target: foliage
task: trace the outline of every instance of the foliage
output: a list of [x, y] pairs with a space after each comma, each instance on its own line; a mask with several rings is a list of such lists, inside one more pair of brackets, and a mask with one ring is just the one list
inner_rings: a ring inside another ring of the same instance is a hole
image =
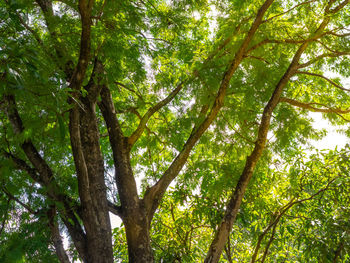
[[[345, 85], [350, 75], [349, 42], [350, 5], [347, 0], [278, 1], [202, 0], [90, 1], [82, 0], [42, 1], [5, 0], [0, 3], [0, 166], [0, 262], [65, 262], [58, 252], [62, 246], [59, 236], [65, 236], [70, 250], [66, 257], [87, 260], [77, 244], [82, 235], [87, 249], [95, 241], [89, 235], [96, 232], [96, 240], [110, 240], [102, 235], [113, 236], [113, 256], [115, 261], [127, 261], [134, 238], [132, 230], [142, 229], [151, 248], [155, 262], [201, 262], [206, 256], [215, 236], [230, 210], [228, 205], [247, 170], [252, 171], [241, 194], [243, 201], [229, 235], [220, 262], [346, 262], [350, 259], [349, 215], [349, 148], [315, 152], [310, 142], [324, 137], [328, 131], [315, 129], [309, 112], [317, 112], [348, 136], [350, 116], [350, 90]], [[120, 216], [124, 223], [111, 231], [103, 226], [108, 210]], [[270, 2], [264, 13], [262, 8]]]

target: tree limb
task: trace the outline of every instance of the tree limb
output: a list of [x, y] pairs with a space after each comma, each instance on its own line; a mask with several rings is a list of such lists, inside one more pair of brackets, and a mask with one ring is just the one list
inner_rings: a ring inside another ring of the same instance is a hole
[[82, 83], [84, 79], [88, 64], [90, 60], [91, 40], [91, 24], [92, 26], [91, 13], [93, 4], [93, 0], [79, 0], [79, 5], [78, 3], [79, 10], [81, 17], [81, 26], [82, 30], [80, 42], [80, 52], [78, 62], [70, 82], [70, 86], [74, 89], [79, 90]]
[[119, 216], [121, 219], [123, 216], [121, 207], [116, 205], [109, 201], [108, 200], [108, 205], [109, 211], [115, 215]]
[[350, 1], [350, 0], [344, 0], [344, 1], [339, 4], [339, 5], [332, 9], [329, 9], [329, 13], [332, 14], [336, 13], [345, 7]]
[[309, 0], [311, 1], [306, 1], [296, 5], [286, 11], [279, 14], [273, 16], [269, 18], [264, 20], [262, 23], [268, 22], [280, 16], [282, 16], [287, 13], [303, 5], [309, 4], [316, 1], [317, 0]]
[[[264, 108], [260, 124], [258, 130], [258, 134], [254, 149], [251, 154], [247, 157], [245, 165], [234, 192], [232, 194], [226, 207], [226, 211], [208, 251], [205, 261], [205, 263], [214, 263], [218, 262], [225, 243], [226, 243], [234, 222], [238, 213], [244, 194], [253, 175], [253, 173], [265, 147], [267, 139], [267, 135], [269, 130], [272, 114], [280, 99], [283, 90], [289, 80], [295, 73], [301, 57], [304, 52], [307, 48], [310, 42], [307, 41], [300, 45], [293, 58], [288, 68], [277, 84], [268, 102]], [[316, 37], [321, 34], [331, 19], [326, 15], [318, 28], [310, 37]]]
[[[52, 170], [41, 156], [35, 147], [30, 139], [26, 139], [22, 144], [21, 147], [29, 160], [38, 172], [40, 174], [40, 178], [45, 185], [46, 186], [50, 186], [53, 176]], [[22, 121], [17, 110], [15, 99], [13, 95], [5, 95], [3, 99], [7, 102], [6, 113], [16, 135], [20, 135], [19, 134], [23, 133], [24, 129]]]
[[22, 170], [28, 173], [28, 174], [34, 181], [39, 183], [42, 185], [44, 184], [35, 169], [31, 167], [23, 160], [4, 150], [2, 150], [3, 155], [8, 159], [11, 159], [14, 163], [18, 169]]
[[318, 56], [313, 59], [310, 60], [304, 63], [298, 65], [298, 69], [307, 67], [311, 65], [324, 58], [331, 57], [338, 57], [346, 55], [349, 55], [350, 53], [349, 51], [339, 51], [335, 53], [325, 53]]
[[205, 119], [193, 131], [180, 152], [169, 167], [155, 185], [154, 185], [145, 193], [144, 200], [150, 222], [158, 206], [161, 199], [169, 185], [173, 180], [177, 176], [187, 160], [192, 149], [216, 117], [218, 113], [223, 105], [226, 92], [232, 77], [241, 62], [252, 39], [259, 26], [266, 11], [274, 0], [266, 0], [259, 10], [253, 23], [250, 29], [233, 59], [225, 72], [213, 105]]
[[[332, 108], [327, 106], [323, 104], [317, 103], [304, 103], [293, 99], [282, 97], [280, 98], [280, 102], [285, 102], [291, 105], [308, 110], [315, 112], [328, 113], [334, 113], [341, 114], [345, 114], [350, 112], [350, 109], [343, 110], [338, 108]], [[311, 106], [314, 105], [320, 105], [326, 107], [328, 108], [318, 108]]]
[[[84, 239], [80, 238], [85, 235], [74, 210], [77, 209], [72, 207], [73, 201], [60, 190], [58, 185], [55, 181], [52, 170], [46, 162], [41, 156], [30, 139], [26, 139], [22, 144], [21, 147], [27, 157], [34, 167], [35, 171], [18, 158], [13, 159], [18, 166], [28, 172], [33, 179], [37, 179], [39, 183], [46, 188], [46, 192], [49, 198], [62, 203], [64, 208], [62, 217], [77, 247], [79, 254], [83, 255], [83, 251], [81, 249], [86, 245]], [[4, 100], [6, 104], [6, 113], [15, 133], [19, 135], [24, 131], [24, 127], [16, 106], [15, 97], [12, 95], [4, 95]], [[71, 224], [68, 218], [76, 224]], [[76, 214], [79, 214], [78, 210]]]
[[347, 89], [339, 85], [330, 79], [320, 74], [304, 71], [299, 71], [299, 70], [295, 73], [299, 74], [303, 74], [312, 76], [319, 77], [325, 80], [334, 86], [342, 90], [346, 91], [350, 91], [350, 89]]
[[35, 215], [39, 212], [33, 209], [28, 205], [24, 203], [16, 197], [13, 195], [7, 190], [5, 186], [1, 186], [2, 193], [3, 191], [8, 197], [8, 198], [13, 200], [17, 203], [19, 204], [24, 208], [30, 213], [34, 215]]
[[67, 255], [63, 245], [62, 238], [60, 234], [58, 223], [56, 218], [56, 210], [54, 206], [51, 206], [49, 210], [47, 212], [49, 222], [48, 224], [51, 231], [51, 239], [54, 245], [57, 257], [61, 263], [70, 263], [70, 261]]
[[159, 102], [154, 106], [148, 109], [148, 110], [143, 116], [137, 128], [128, 139], [128, 143], [130, 148], [134, 145], [135, 142], [139, 139], [143, 132], [145, 128], [148, 121], [152, 115], [158, 111], [163, 107], [169, 103], [181, 90], [184, 86], [183, 83], [181, 83], [177, 85], [177, 86], [167, 97]]
[[337, 178], [341, 177], [341, 175], [335, 177], [331, 180], [327, 182], [326, 186], [318, 191], [307, 198], [296, 200], [294, 201], [293, 199], [287, 204], [280, 209], [279, 209], [277, 217], [267, 226], [263, 232], [259, 235], [257, 244], [256, 244], [252, 258], [250, 262], [251, 263], [255, 263], [260, 247], [262, 241], [265, 236], [271, 229], [273, 226], [273, 232], [266, 247], [263, 255], [262, 262], [265, 260], [269, 247], [272, 243], [275, 229], [281, 218], [285, 213], [295, 205], [298, 204], [314, 199], [317, 196], [327, 190], [330, 186]]

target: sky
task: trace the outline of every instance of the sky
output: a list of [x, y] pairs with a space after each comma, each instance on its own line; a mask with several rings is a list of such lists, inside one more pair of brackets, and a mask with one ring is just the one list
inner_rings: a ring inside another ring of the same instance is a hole
[[312, 112], [308, 115], [310, 115], [314, 121], [313, 126], [316, 129], [325, 129], [328, 131], [326, 136], [322, 139], [317, 141], [312, 139], [311, 143], [314, 147], [320, 150], [325, 149], [333, 149], [336, 147], [339, 149], [345, 147], [346, 144], [350, 144], [350, 138], [347, 138], [346, 135], [341, 133], [336, 130], [340, 128], [341, 127], [337, 128], [336, 126], [332, 126], [328, 121], [322, 118], [322, 114], [320, 113], [316, 113]]

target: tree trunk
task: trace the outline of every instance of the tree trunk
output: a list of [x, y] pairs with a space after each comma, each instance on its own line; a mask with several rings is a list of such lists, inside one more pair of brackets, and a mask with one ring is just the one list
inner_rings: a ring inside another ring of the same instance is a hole
[[83, 221], [86, 232], [87, 240], [87, 247], [91, 262], [96, 263], [113, 263], [113, 256], [110, 220], [109, 217], [105, 182], [104, 179], [104, 164], [99, 142], [99, 133], [98, 129], [94, 103], [85, 102], [85, 109], [81, 111], [80, 128], [82, 149], [87, 168], [89, 199], [88, 205], [91, 207], [83, 207]]
[[139, 208], [128, 212], [128, 216], [124, 220], [128, 248], [129, 262], [132, 263], [151, 263], [154, 261], [150, 241], [150, 226], [148, 222], [144, 207], [143, 207], [141, 202], [137, 202], [139, 203]]

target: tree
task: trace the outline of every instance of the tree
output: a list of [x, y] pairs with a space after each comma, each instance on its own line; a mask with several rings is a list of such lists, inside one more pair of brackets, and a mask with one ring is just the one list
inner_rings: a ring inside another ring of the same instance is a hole
[[[35, 249], [37, 258], [51, 257], [53, 247], [60, 262], [69, 262], [72, 256], [87, 262], [114, 262], [109, 211], [123, 219], [129, 262], [154, 262], [152, 246], [161, 241], [152, 230], [162, 229], [162, 212], [166, 211], [175, 224], [184, 224], [177, 234], [182, 250], [180, 254], [164, 252], [174, 260], [186, 256], [188, 261], [198, 257], [205, 258], [203, 252], [192, 253], [192, 240], [200, 230], [206, 236], [215, 235], [211, 243], [201, 242], [200, 248], [209, 247], [205, 262], [218, 262], [226, 244], [226, 258], [232, 260], [228, 241], [249, 182], [269, 170], [269, 164], [275, 156], [287, 161], [296, 152], [300, 143], [322, 135], [311, 127], [308, 111], [321, 112], [335, 124], [343, 124], [348, 121], [350, 110], [349, 90], [343, 87], [339, 79], [326, 77], [331, 70], [344, 77], [349, 77], [349, 1], [229, 1], [126, 1], [118, 2], [85, 0], [77, 1], [51, 1], [37, 0], [33, 2], [4, 0], [0, 7], [4, 20], [0, 26], [4, 36], [1, 40], [1, 143], [2, 217], [2, 241], [19, 242], [25, 236], [35, 235], [39, 240], [37, 247], [21, 242], [19, 261], [36, 256], [28, 252]], [[191, 199], [198, 218], [183, 214], [180, 204]], [[61, 236], [64, 231], [68, 234], [72, 252], [67, 254], [63, 246]], [[202, 231], [200, 220], [208, 220], [210, 231]], [[200, 198], [215, 206], [215, 210], [201, 205]], [[135, 174], [143, 177], [140, 188]], [[167, 191], [172, 184], [176, 184], [176, 191]], [[274, 135], [267, 147], [269, 133]], [[200, 183], [199, 199], [195, 194]], [[287, 209], [275, 207], [279, 212]], [[115, 245], [122, 250], [126, 247]]]

